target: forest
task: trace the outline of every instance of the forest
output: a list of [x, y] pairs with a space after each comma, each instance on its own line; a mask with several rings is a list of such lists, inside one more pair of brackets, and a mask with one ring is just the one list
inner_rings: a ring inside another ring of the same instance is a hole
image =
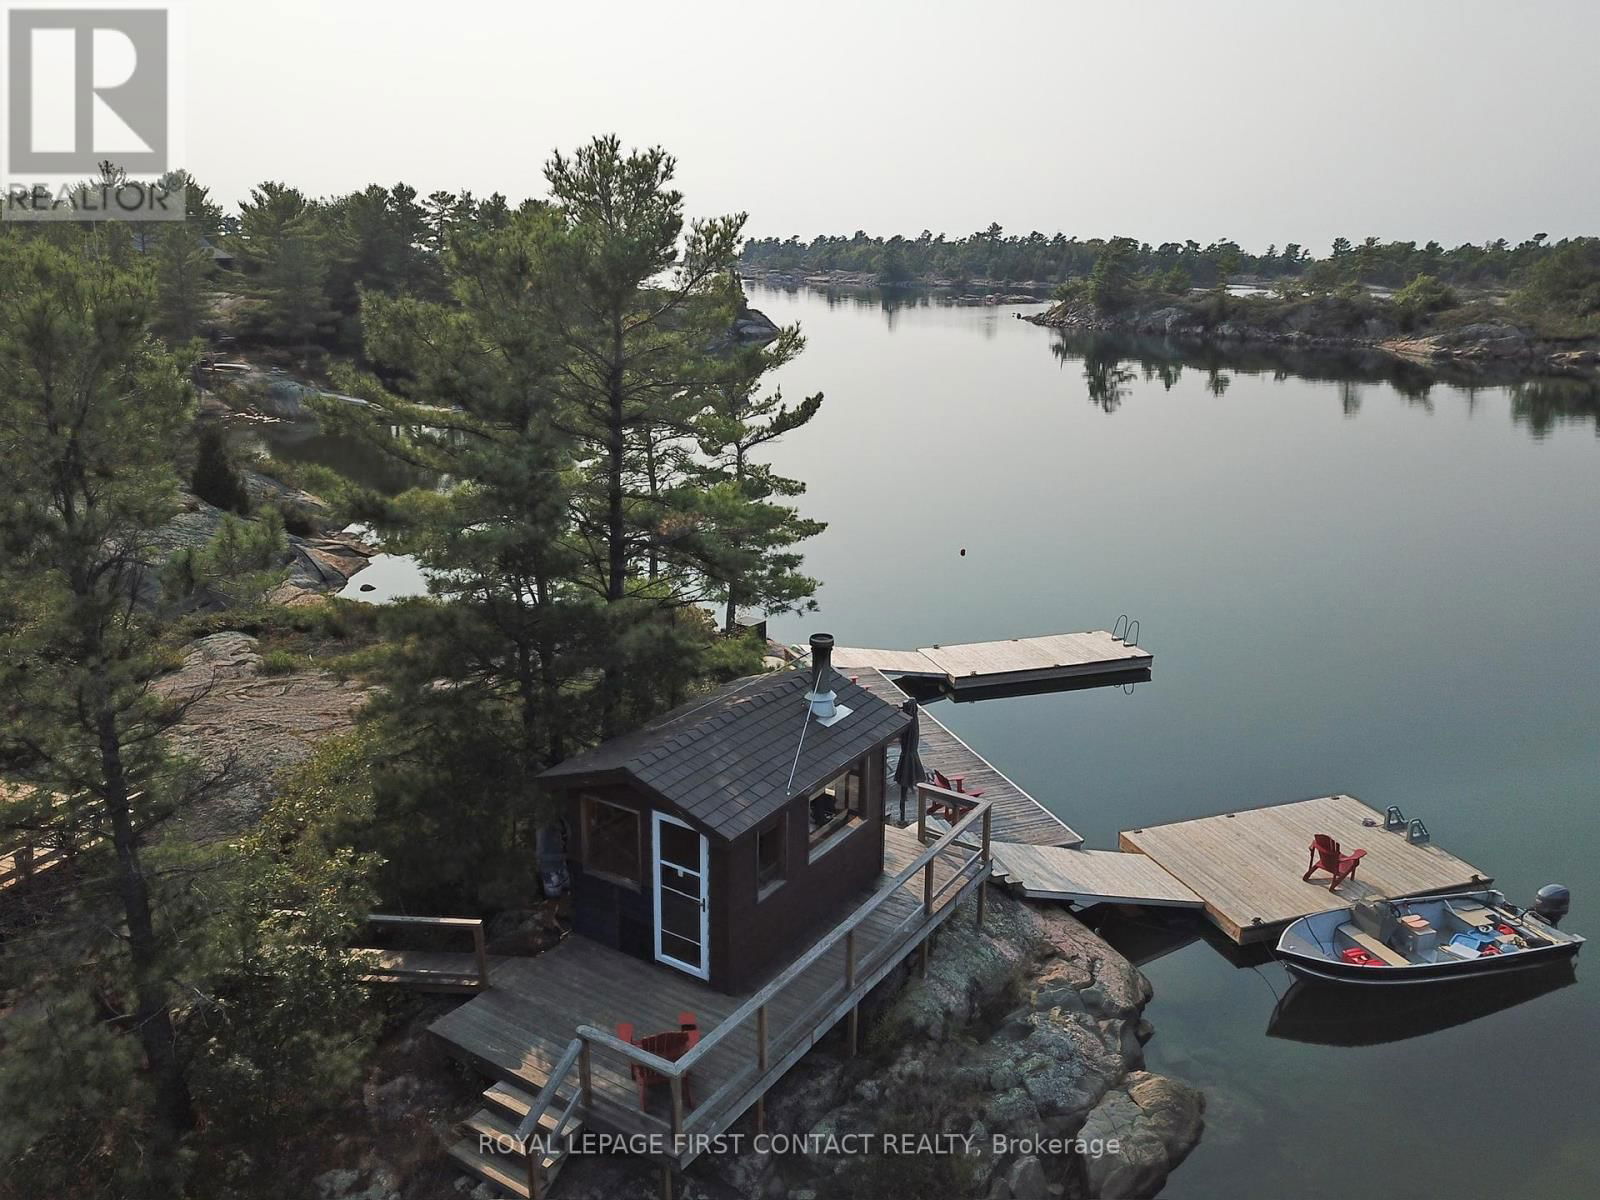
[[951, 238], [925, 230], [917, 236], [820, 235], [805, 243], [799, 237], [750, 239], [740, 261], [746, 270], [806, 275], [837, 271], [868, 274], [880, 285], [939, 284], [964, 289], [979, 283], [1056, 288], [1089, 278], [1109, 255], [1119, 273], [1172, 295], [1238, 280], [1276, 282], [1289, 291], [1329, 292], [1350, 285], [1398, 290], [1422, 276], [1463, 290], [1526, 291], [1531, 306], [1587, 321], [1600, 311], [1600, 239], [1582, 238], [1553, 241], [1543, 232], [1516, 243], [1501, 239], [1481, 245], [1464, 244], [1448, 249], [1436, 242], [1335, 239], [1327, 254], [1319, 257], [1297, 242], [1251, 254], [1232, 240], [1149, 243], [1125, 237], [1079, 239], [1062, 233], [1009, 235], [996, 223], [964, 237]]
[[[231, 214], [190, 178], [186, 223], [6, 224], [0, 235], [0, 445], [8, 491], [0, 518], [0, 857], [0, 1195], [122, 1197], [307, 1195], [319, 1151], [361, 1105], [360, 1079], [412, 1010], [363, 986], [349, 947], [372, 910], [495, 918], [536, 905], [538, 832], [552, 823], [531, 780], [545, 768], [719, 682], [760, 669], [766, 643], [738, 625], [740, 611], [806, 607], [815, 588], [797, 547], [822, 528], [798, 511], [803, 486], [765, 465], [761, 448], [815, 416], [823, 397], [786, 400], [767, 377], [805, 347], [793, 327], [753, 340], [731, 333], [745, 308], [736, 273], [743, 215], [688, 219], [671, 155], [603, 137], [547, 161], [548, 195], [521, 203], [379, 185], [328, 200], [265, 181]], [[362, 698], [355, 724], [240, 801], [233, 755], [206, 755], [192, 722], [211, 685], [178, 686], [224, 634], [247, 640], [262, 678], [315, 682]], [[238, 454], [218, 408], [251, 408], [218, 374], [243, 363], [301, 382], [325, 427], [358, 439], [423, 482], [396, 494]], [[380, 607], [324, 596], [284, 601], [293, 540], [356, 522], [429, 572], [430, 595]], [[197, 522], [217, 531], [204, 543], [173, 546]]]

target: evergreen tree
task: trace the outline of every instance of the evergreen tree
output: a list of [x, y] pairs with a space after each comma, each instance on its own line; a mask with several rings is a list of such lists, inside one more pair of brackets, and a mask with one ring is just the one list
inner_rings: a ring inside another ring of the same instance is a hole
[[[191, 1195], [188, 1182], [234, 1163], [241, 1146], [259, 1153], [271, 1136], [348, 1082], [366, 1034], [355, 970], [341, 949], [367, 903], [362, 862], [320, 836], [321, 806], [304, 804], [237, 842], [201, 847], [163, 834], [163, 822], [209, 782], [167, 751], [164, 737], [195, 697], [163, 695], [155, 685], [171, 659], [160, 637], [172, 613], [160, 606], [154, 536], [179, 507], [173, 459], [193, 427], [191, 398], [177, 363], [147, 333], [156, 298], [148, 276], [40, 241], [0, 240], [0, 296], [9, 318], [0, 329], [0, 455], [9, 491], [0, 519], [0, 751], [11, 785], [0, 790], [0, 838], [28, 837], [63, 854], [62, 862], [6, 896], [28, 932], [8, 939], [0, 966], [5, 1052], [0, 1059], [0, 1162], [35, 1195], [172, 1198]], [[237, 525], [206, 560], [217, 577], [232, 573], [274, 527]]]
[[0, 819], [71, 831], [87, 827], [105, 836], [114, 852], [108, 883], [118, 900], [132, 1009], [129, 1016], [150, 1071], [149, 1142], [152, 1184], [177, 1195], [178, 1141], [194, 1124], [189, 1084], [177, 1050], [166, 938], [157, 921], [143, 859], [141, 829], [172, 800], [173, 777], [159, 738], [172, 716], [148, 689], [160, 665], [152, 617], [135, 602], [151, 568], [147, 531], [161, 525], [177, 506], [171, 456], [191, 428], [190, 398], [176, 366], [147, 337], [152, 298], [140, 279], [39, 243], [0, 246], [0, 294], [9, 318], [0, 328], [0, 432], [9, 496], [0, 521], [6, 552], [0, 563], [0, 584], [12, 610], [0, 631], [0, 705], [7, 713], [6, 748], [25, 761], [34, 784], [21, 813], [13, 803]]
[[258, 305], [249, 322], [256, 334], [285, 345], [301, 348], [331, 327], [335, 316], [327, 291], [330, 264], [326, 236], [318, 210], [298, 190], [271, 181], [254, 189], [250, 200], [241, 204], [240, 249], [250, 273], [249, 290]]
[[823, 398], [820, 393], [789, 407], [779, 389], [761, 396], [760, 381], [766, 373], [792, 360], [805, 346], [798, 329], [789, 328], [770, 345], [747, 350], [745, 371], [712, 393], [709, 406], [696, 421], [696, 435], [707, 463], [698, 471], [692, 495], [707, 522], [702, 538], [708, 573], [721, 587], [724, 609], [724, 633], [734, 633], [738, 608], [749, 605], [778, 613], [805, 601], [816, 591], [816, 581], [799, 574], [801, 557], [792, 547], [824, 531], [824, 524], [802, 518], [795, 509], [775, 499], [802, 496], [806, 484], [779, 475], [753, 457], [760, 448], [807, 424], [820, 410]]
[[[672, 553], [683, 524], [662, 497], [672, 494], [641, 460], [640, 450], [687, 434], [710, 389], [731, 370], [711, 349], [726, 342], [738, 306], [726, 282], [734, 268], [742, 215], [692, 222], [686, 232], [682, 195], [670, 186], [676, 162], [660, 148], [624, 154], [616, 137], [601, 137], [568, 156], [557, 153], [546, 167], [553, 207], [521, 215], [530, 232], [529, 298], [549, 336], [555, 371], [550, 380], [555, 426], [573, 439], [580, 467], [573, 505], [579, 539], [592, 551], [587, 582], [606, 602], [613, 627], [606, 641], [621, 655], [635, 636], [652, 642], [662, 628], [642, 629], [665, 604], [691, 605], [700, 581], [696, 563], [682, 561]], [[615, 658], [604, 665], [603, 724], [608, 735], [621, 729], [624, 665]], [[638, 568], [653, 557], [657, 578]]]
[[198, 337], [209, 310], [216, 264], [212, 252], [187, 223], [170, 223], [153, 236], [150, 252], [154, 266], [157, 289], [155, 328], [171, 341], [182, 342]]
[[191, 489], [197, 497], [217, 508], [242, 515], [250, 515], [251, 505], [248, 490], [228, 444], [225, 430], [218, 424], [208, 423], [200, 426], [196, 442], [195, 464], [191, 477]]

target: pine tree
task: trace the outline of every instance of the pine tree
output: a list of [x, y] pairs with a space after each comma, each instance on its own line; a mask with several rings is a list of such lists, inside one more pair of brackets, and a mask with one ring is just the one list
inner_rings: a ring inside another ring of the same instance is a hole
[[199, 335], [209, 309], [215, 265], [213, 253], [185, 223], [172, 223], [154, 237], [151, 253], [158, 287], [155, 328], [174, 342], [188, 341]]
[[[131, 1022], [149, 1067], [151, 1182], [176, 1194], [178, 1142], [194, 1121], [188, 1081], [177, 1050], [166, 944], [154, 910], [140, 831], [170, 803], [173, 777], [159, 738], [172, 716], [148, 687], [161, 665], [151, 616], [134, 601], [145, 587], [151, 566], [147, 531], [161, 525], [175, 508], [177, 489], [170, 458], [191, 427], [190, 397], [175, 363], [145, 333], [153, 301], [141, 279], [40, 243], [0, 246], [0, 294], [9, 318], [0, 328], [0, 428], [10, 501], [0, 516], [6, 553], [0, 561], [0, 587], [13, 609], [0, 634], [0, 705], [8, 714], [3, 740], [33, 781], [22, 818], [50, 828], [88, 826], [108, 840], [114, 855], [107, 882], [119, 905], [132, 1001]], [[0, 820], [16, 821], [15, 805]]]
[[808, 599], [816, 589], [816, 581], [797, 573], [802, 559], [793, 546], [824, 531], [823, 523], [802, 519], [794, 508], [774, 501], [803, 495], [805, 483], [778, 475], [752, 456], [762, 447], [807, 424], [820, 410], [823, 398], [820, 392], [791, 407], [784, 402], [781, 390], [760, 395], [762, 376], [795, 358], [805, 346], [798, 329], [790, 327], [769, 345], [743, 351], [744, 371], [710, 395], [711, 404], [696, 422], [696, 436], [707, 463], [697, 473], [696, 501], [707, 522], [702, 541], [709, 575], [721, 586], [724, 609], [724, 633], [734, 633], [738, 608], [749, 605], [778, 613]]
[[[531, 243], [530, 296], [551, 339], [559, 370], [551, 380], [557, 426], [574, 440], [582, 468], [574, 504], [579, 536], [593, 551], [592, 586], [605, 601], [614, 626], [606, 642], [621, 654], [635, 638], [649, 639], [662, 606], [693, 604], [693, 564], [679, 564], [672, 551], [681, 523], [662, 498], [672, 492], [640, 450], [651, 451], [687, 433], [724, 366], [710, 350], [726, 340], [735, 312], [724, 282], [735, 262], [742, 214], [685, 224], [682, 195], [671, 187], [676, 162], [660, 148], [624, 154], [616, 137], [601, 137], [568, 156], [557, 153], [546, 166], [553, 208], [536, 216]], [[624, 663], [617, 658], [605, 665], [602, 710], [605, 732], [616, 733], [623, 724]]]
[[292, 347], [303, 346], [328, 330], [336, 317], [326, 290], [330, 267], [324, 230], [318, 210], [296, 189], [268, 181], [252, 191], [251, 200], [241, 204], [240, 250], [250, 272], [249, 291], [258, 303], [251, 322], [256, 334]]

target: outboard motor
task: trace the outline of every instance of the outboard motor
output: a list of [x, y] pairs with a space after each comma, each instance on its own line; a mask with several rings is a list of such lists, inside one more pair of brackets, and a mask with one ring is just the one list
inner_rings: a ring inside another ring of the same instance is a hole
[[1557, 884], [1550, 884], [1540, 888], [1536, 895], [1535, 903], [1532, 910], [1534, 914], [1551, 926], [1558, 926], [1561, 919], [1568, 914], [1570, 907], [1570, 893], [1567, 887]]

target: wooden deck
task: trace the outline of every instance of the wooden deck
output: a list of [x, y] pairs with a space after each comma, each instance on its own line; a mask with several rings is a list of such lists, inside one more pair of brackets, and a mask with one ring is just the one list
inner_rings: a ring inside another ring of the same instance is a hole
[[841, 647], [835, 647], [832, 659], [834, 667], [842, 672], [858, 670], [875, 670], [896, 675], [944, 678], [944, 674], [921, 651], [913, 650], [908, 651]]
[[951, 690], [1002, 689], [1065, 680], [1125, 676], [1149, 671], [1153, 665], [1153, 654], [1104, 630], [945, 646], [935, 646], [909, 651], [835, 647], [832, 661], [838, 670], [876, 670], [891, 674], [942, 679]]
[[[587, 1066], [592, 1098], [585, 1124], [599, 1131], [651, 1138], [652, 1156], [683, 1167], [705, 1147], [698, 1138], [723, 1132], [763, 1097], [774, 1081], [859, 1003], [863, 996], [930, 936], [987, 877], [987, 864], [957, 837], [945, 836], [938, 849], [920, 844], [915, 829], [887, 829], [885, 873], [878, 891], [840, 898], [845, 918], [779, 971], [759, 1012], [748, 1009], [753, 995], [725, 995], [682, 973], [574, 935], [537, 957], [490, 961], [490, 989], [435, 1021], [429, 1029], [465, 1058], [526, 1095], [571, 1093], [572, 1042], [581, 1026], [609, 1034], [619, 1022], [632, 1022], [640, 1034], [677, 1029], [681, 1011], [696, 1014], [704, 1052], [687, 1074], [687, 1115], [675, 1124], [667, 1088], [652, 1088], [649, 1110], [642, 1109], [628, 1059], [598, 1036], [589, 1036]], [[889, 887], [930, 849], [933, 883], [927, 884], [925, 870]], [[848, 924], [874, 903], [857, 925]], [[969, 837], [970, 821], [957, 827]]]
[[[992, 802], [992, 837], [997, 841], [1053, 846], [1080, 846], [1084, 838], [937, 720], [925, 704], [919, 710], [921, 755], [925, 766], [951, 777], [962, 775], [966, 789], [982, 791], [984, 800]], [[865, 668], [856, 677], [858, 684], [885, 701], [899, 706], [908, 696], [880, 671]], [[898, 792], [891, 784], [887, 799], [892, 812], [898, 813]]]
[[1155, 862], [1143, 854], [1050, 847], [997, 842], [992, 846], [994, 880], [1029, 898], [1067, 901], [1083, 904], [1110, 903], [1201, 908], [1205, 901]]
[[[392, 985], [418, 991], [441, 992], [478, 992], [483, 990], [477, 957], [472, 953], [364, 948], [352, 948], [348, 953], [364, 967], [362, 982], [372, 985]], [[498, 966], [513, 960], [491, 955], [487, 960], [490, 973]]]
[[[8, 829], [0, 834], [0, 892], [29, 885], [81, 854], [91, 852], [106, 836], [106, 821], [103, 804], [80, 797], [70, 804], [65, 797], [55, 795], [50, 798], [54, 816], [46, 823], [41, 816], [35, 820], [53, 826], [47, 831]], [[0, 781], [0, 802], [20, 803], [38, 795], [30, 785], [11, 784]], [[148, 827], [148, 815], [135, 808], [134, 830], [141, 831]], [[137, 792], [128, 797], [130, 805], [138, 805], [145, 793]]]
[[[1242, 944], [1269, 939], [1297, 917], [1365, 900], [1478, 888], [1493, 882], [1485, 873], [1431, 843], [1409, 844], [1403, 832], [1384, 831], [1381, 815], [1352, 796], [1338, 795], [1229, 813], [1120, 833], [1121, 849], [1144, 854], [1204, 899], [1206, 915], [1234, 941]], [[1327, 874], [1319, 873], [1303, 883], [1312, 837], [1320, 832], [1333, 836], [1346, 851], [1364, 847], [1368, 852], [1353, 877], [1330, 894]]]
[[1109, 631], [1082, 632], [921, 649], [921, 653], [943, 672], [957, 690], [973, 686], [1000, 687], [1062, 679], [1150, 670], [1153, 663], [1153, 654], [1115, 639]]

